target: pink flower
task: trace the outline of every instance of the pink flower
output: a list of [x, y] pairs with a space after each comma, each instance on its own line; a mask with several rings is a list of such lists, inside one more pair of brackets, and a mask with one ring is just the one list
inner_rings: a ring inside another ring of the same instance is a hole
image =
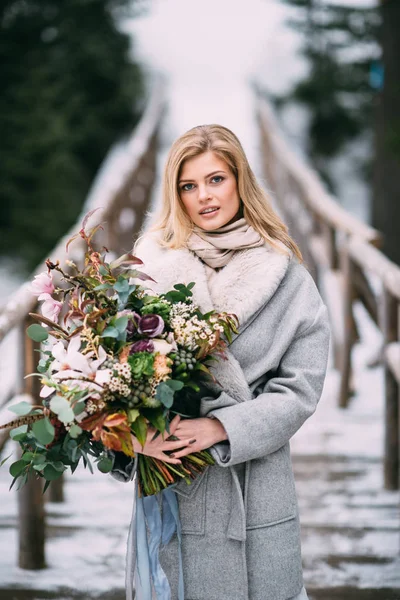
[[39, 300], [44, 300], [43, 304], [41, 305], [41, 309], [43, 316], [52, 321], [57, 321], [59, 315], [63, 305], [63, 303], [54, 299], [49, 293], [43, 293], [39, 296]]
[[30, 289], [33, 294], [39, 296], [43, 294], [52, 294], [55, 289], [53, 284], [52, 279], [46, 272], [43, 272], [38, 275], [37, 274], [31, 284]]

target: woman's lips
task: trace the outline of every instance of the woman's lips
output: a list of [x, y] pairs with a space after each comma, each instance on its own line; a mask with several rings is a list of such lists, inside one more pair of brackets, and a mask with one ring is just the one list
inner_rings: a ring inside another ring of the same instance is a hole
[[204, 218], [210, 218], [214, 216], [218, 213], [219, 209], [218, 207], [217, 209], [211, 212], [204, 213], [200, 213], [200, 216]]

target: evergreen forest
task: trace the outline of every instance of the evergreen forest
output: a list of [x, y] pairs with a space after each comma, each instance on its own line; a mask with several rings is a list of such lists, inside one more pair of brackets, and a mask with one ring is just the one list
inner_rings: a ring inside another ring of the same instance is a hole
[[13, 257], [24, 274], [34, 268], [76, 220], [94, 177], [106, 154], [114, 142], [132, 130], [140, 115], [143, 103], [143, 79], [139, 66], [132, 59], [131, 39], [119, 29], [119, 24], [124, 15], [135, 9], [132, 0], [3, 0], [0, 9], [0, 75], [1, 83], [0, 106], [0, 255]]

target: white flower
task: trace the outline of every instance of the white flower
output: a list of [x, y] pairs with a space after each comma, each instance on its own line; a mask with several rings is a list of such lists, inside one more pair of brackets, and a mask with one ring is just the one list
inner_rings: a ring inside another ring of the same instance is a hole
[[95, 378], [95, 382], [103, 386], [108, 385], [112, 376], [112, 369], [106, 368], [108, 369], [99, 369], [96, 373]]
[[154, 351], [160, 353], [158, 354], [164, 355], [168, 354], [173, 351], [177, 349], [177, 346], [175, 340], [171, 343], [165, 340], [161, 339], [152, 339], [152, 341], [154, 345]]
[[91, 361], [92, 352], [85, 355], [79, 352], [81, 344], [81, 340], [80, 336], [74, 336], [65, 350], [63, 342], [59, 342], [52, 348], [52, 353], [55, 359], [50, 367], [57, 372], [53, 374], [54, 379], [58, 380], [69, 379], [79, 379], [83, 377], [95, 380], [96, 375], [99, 367], [107, 357], [105, 350], [100, 345], [99, 350], [99, 358]]

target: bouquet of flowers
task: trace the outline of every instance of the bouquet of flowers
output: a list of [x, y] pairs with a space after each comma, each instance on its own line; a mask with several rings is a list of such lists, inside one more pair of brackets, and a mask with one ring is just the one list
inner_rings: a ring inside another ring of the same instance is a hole
[[[100, 225], [85, 231], [90, 212], [83, 221], [82, 228], [68, 243], [79, 235], [87, 245], [83, 270], [67, 259], [64, 269], [58, 262], [46, 261], [48, 271], [36, 276], [31, 288], [41, 302], [41, 314], [30, 315], [38, 322], [28, 327], [27, 334], [42, 346], [37, 376], [41, 378], [41, 404], [19, 403], [10, 408], [18, 417], [3, 427], [13, 427], [9, 434], [22, 448], [22, 457], [11, 465], [12, 485], [18, 480], [21, 488], [31, 473], [45, 480], [44, 490], [69, 467], [73, 473], [81, 460], [92, 471], [91, 456], [101, 472], [106, 473], [113, 469], [116, 451], [134, 457], [132, 434], [144, 446], [149, 425], [154, 426], [157, 435], [169, 436], [169, 424], [175, 414], [193, 418], [198, 415], [201, 386], [212, 376], [209, 369], [210, 361], [223, 358], [226, 340], [230, 341], [232, 332], [237, 333], [237, 318], [232, 314], [212, 312], [203, 315], [192, 299], [193, 282], [186, 285], [177, 283], [171, 291], [156, 296], [140, 283], [153, 279], [135, 267], [144, 263], [130, 253], [107, 263], [108, 250], [97, 251], [93, 246], [93, 237]], [[208, 450], [184, 456], [181, 464], [172, 464], [138, 453], [138, 495], [147, 496], [156, 494], [183, 478], [189, 483], [197, 474], [214, 462]], [[60, 273], [62, 287], [56, 287], [54, 273]]]

